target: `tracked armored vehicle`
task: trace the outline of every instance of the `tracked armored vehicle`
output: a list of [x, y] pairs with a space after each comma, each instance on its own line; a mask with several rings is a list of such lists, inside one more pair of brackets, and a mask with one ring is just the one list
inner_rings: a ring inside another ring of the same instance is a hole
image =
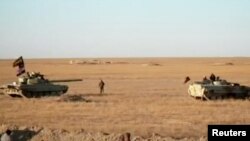
[[68, 86], [66, 85], [59, 84], [55, 84], [55, 82], [65, 82], [82, 81], [82, 79], [75, 79], [55, 80], [51, 80], [45, 79], [43, 74], [37, 73], [30, 73], [32, 74], [27, 73], [27, 75], [20, 77], [19, 77], [17, 82], [13, 82], [12, 84], [3, 85], [1, 88], [3, 92], [1, 92], [5, 95], [7, 95], [13, 97], [23, 97], [30, 98], [34, 97], [53, 96], [59, 96], [67, 92], [68, 90]]
[[238, 84], [239, 83], [232, 83], [228, 82], [225, 80], [221, 80], [215, 81], [208, 80], [204, 81], [196, 81], [189, 85], [188, 92], [189, 95], [195, 98], [199, 98], [205, 100], [205, 99], [208, 100], [223, 99], [228, 98], [241, 99], [250, 98], [250, 87]]

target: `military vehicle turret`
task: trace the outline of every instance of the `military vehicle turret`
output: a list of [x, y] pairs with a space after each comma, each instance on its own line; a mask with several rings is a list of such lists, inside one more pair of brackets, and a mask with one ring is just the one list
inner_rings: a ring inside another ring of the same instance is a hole
[[3, 92], [4, 95], [8, 95], [12, 97], [23, 97], [30, 98], [34, 97], [51, 96], [59, 96], [67, 92], [68, 91], [68, 87], [67, 85], [57, 84], [53, 84], [56, 82], [65, 82], [82, 81], [82, 79], [75, 79], [55, 80], [51, 80], [45, 79], [43, 74], [37, 73], [32, 72], [31, 74], [27, 73], [27, 74], [21, 77], [19, 77], [17, 82], [13, 82], [12, 84], [9, 84], [1, 86], [1, 88]]
[[189, 85], [188, 92], [189, 95], [195, 98], [199, 98], [205, 100], [212, 100], [219, 99], [230, 98], [239, 99], [250, 98], [250, 87], [238, 84], [239, 83], [232, 83], [228, 82], [225, 80], [218, 80], [216, 81], [206, 80], [204, 81], [196, 81]]

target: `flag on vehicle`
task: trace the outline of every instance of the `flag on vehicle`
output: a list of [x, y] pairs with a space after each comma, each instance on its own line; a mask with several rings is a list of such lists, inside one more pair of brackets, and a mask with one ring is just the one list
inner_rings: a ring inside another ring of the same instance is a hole
[[184, 81], [184, 85], [185, 84], [189, 81], [191, 80], [189, 76], [187, 76]]
[[20, 76], [21, 74], [25, 73], [25, 69], [24, 62], [22, 56], [21, 56], [13, 62], [13, 67], [14, 67], [18, 66], [18, 68], [16, 76]]

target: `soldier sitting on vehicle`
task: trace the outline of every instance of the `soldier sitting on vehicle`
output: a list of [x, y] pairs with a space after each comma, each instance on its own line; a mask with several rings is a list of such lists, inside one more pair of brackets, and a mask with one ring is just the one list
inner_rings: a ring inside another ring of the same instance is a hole
[[207, 81], [208, 80], [206, 76], [203, 78], [203, 81]]
[[213, 81], [217, 80], [216, 79], [216, 76], [212, 73], [210, 76], [210, 80]]
[[216, 81], [220, 81], [220, 77], [218, 75], [216, 78]]
[[208, 79], [207, 79], [206, 75], [203, 79], [203, 83], [210, 83], [212, 82]]

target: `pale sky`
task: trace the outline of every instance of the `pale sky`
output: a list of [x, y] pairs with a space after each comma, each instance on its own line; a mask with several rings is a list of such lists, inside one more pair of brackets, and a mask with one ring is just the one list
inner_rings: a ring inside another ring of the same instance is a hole
[[101, 57], [236, 57], [250, 57], [250, 0], [0, 0], [0, 58], [16, 58], [22, 55], [25, 58], [38, 58]]

